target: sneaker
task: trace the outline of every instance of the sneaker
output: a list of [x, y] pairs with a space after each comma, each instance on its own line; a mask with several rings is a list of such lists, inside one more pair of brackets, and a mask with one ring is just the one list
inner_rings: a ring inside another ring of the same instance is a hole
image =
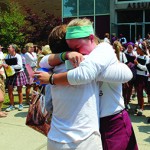
[[139, 109], [137, 113], [137, 116], [142, 116], [143, 114], [143, 110], [141, 109]]
[[22, 111], [23, 109], [23, 105], [21, 104], [19, 104], [18, 111]]
[[140, 108], [140, 106], [138, 104], [135, 109], [135, 113], [136, 111], [137, 113]]
[[13, 105], [12, 105], [11, 105], [4, 111], [9, 112], [16, 109], [15, 108]]

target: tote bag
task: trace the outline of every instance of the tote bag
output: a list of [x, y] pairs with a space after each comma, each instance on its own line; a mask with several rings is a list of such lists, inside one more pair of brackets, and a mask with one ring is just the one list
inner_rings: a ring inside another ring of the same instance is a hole
[[45, 104], [44, 99], [44, 95], [40, 92], [32, 91], [32, 95], [31, 100], [29, 107], [29, 108], [26, 120], [26, 125], [39, 132], [45, 135], [46, 137], [50, 129], [50, 117], [48, 113], [44, 107], [43, 104]]

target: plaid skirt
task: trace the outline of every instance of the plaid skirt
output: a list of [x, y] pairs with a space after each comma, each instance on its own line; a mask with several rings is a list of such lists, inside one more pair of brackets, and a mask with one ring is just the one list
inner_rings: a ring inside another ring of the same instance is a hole
[[20, 86], [27, 85], [28, 84], [28, 80], [26, 75], [24, 71], [20, 71], [20, 72], [15, 73], [15, 75], [11, 76], [6, 78], [6, 83], [7, 85]]

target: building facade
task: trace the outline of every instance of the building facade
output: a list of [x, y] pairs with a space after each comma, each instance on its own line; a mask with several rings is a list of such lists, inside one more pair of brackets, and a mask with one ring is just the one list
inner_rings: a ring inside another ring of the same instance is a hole
[[[150, 0], [14, 0], [20, 3], [23, 7], [27, 7], [31, 8], [34, 12], [40, 15], [42, 14], [41, 11], [43, 9], [50, 13], [55, 15], [57, 17], [62, 17], [62, 22], [64, 22], [65, 23], [74, 18], [83, 18], [85, 17], [90, 19], [93, 21], [93, 25], [95, 30], [95, 33], [102, 39], [104, 38], [104, 34], [107, 32], [113, 35], [119, 36], [119, 34], [123, 34], [127, 39], [129, 41], [133, 41], [134, 43], [139, 36], [143, 37], [144, 39], [149, 31], [150, 33]], [[8, 0], [0, 0], [0, 5], [1, 7], [5, 7], [4, 3]]]
[[106, 32], [110, 32], [110, 0], [74, 0], [62, 0], [62, 18], [63, 22], [65, 22], [72, 19], [73, 18], [83, 18], [85, 17], [91, 19], [91, 21], [93, 21], [94, 28], [97, 35], [101, 38], [103, 38], [105, 33]]
[[101, 38], [103, 38], [105, 33], [107, 32], [113, 35], [119, 36], [119, 34], [122, 34], [128, 39], [126, 40], [131, 41], [135, 42], [138, 37], [141, 36], [142, 38], [146, 37], [147, 33], [150, 32], [150, 0], [97, 0], [85, 0], [73, 0], [62, 0], [62, 15], [63, 21], [74, 18], [79, 17], [77, 18], [82, 18], [84, 17], [89, 18], [93, 21], [96, 34]]
[[128, 41], [132, 41], [135, 42], [138, 38], [140, 35], [143, 39], [144, 38], [146, 37], [148, 32], [150, 32], [150, 0], [110, 0], [110, 31], [113, 35], [114, 34], [118, 35], [122, 33], [127, 39]]

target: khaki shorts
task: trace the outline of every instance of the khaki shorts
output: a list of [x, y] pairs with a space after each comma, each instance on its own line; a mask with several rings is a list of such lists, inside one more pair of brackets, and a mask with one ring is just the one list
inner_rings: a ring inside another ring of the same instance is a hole
[[47, 150], [77, 150], [75, 149], [80, 150], [102, 150], [102, 146], [101, 139], [100, 135], [94, 134], [94, 133], [91, 135], [86, 139], [77, 143], [67, 143], [65, 144], [56, 142], [49, 139], [48, 138], [47, 146]]

